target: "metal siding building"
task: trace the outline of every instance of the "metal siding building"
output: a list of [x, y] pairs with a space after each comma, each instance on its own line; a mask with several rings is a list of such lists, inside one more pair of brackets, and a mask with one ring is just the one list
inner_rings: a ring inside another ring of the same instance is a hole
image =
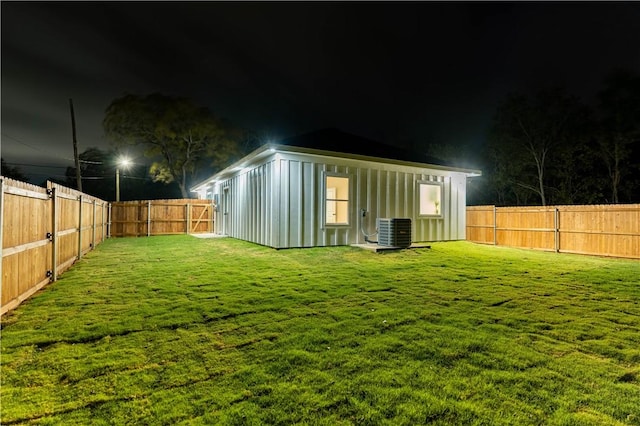
[[[466, 176], [478, 175], [478, 171], [341, 153], [282, 145], [265, 145], [231, 166], [225, 169], [193, 188], [200, 198], [213, 198], [217, 204], [216, 221], [216, 233], [276, 248], [350, 245], [366, 243], [364, 232], [374, 233], [377, 218], [411, 218], [413, 242], [456, 240], [465, 239], [466, 193]], [[430, 206], [420, 205], [422, 185], [423, 189], [441, 197]], [[328, 187], [328, 182], [335, 182], [344, 185], [341, 197], [334, 195], [336, 189]], [[423, 209], [436, 209], [424, 215]], [[340, 217], [339, 223], [335, 223], [334, 216]]]

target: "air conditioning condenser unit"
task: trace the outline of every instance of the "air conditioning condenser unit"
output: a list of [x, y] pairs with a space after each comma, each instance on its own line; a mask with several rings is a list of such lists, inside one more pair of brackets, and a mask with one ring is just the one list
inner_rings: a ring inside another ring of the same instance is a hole
[[411, 219], [407, 218], [378, 218], [378, 244], [382, 246], [396, 247], [405, 248], [410, 246], [412, 241], [411, 230]]

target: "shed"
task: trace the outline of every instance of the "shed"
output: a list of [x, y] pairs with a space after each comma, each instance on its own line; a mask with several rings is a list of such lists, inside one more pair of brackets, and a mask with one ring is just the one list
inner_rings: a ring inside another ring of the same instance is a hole
[[333, 129], [326, 129], [263, 145], [243, 158], [193, 187], [199, 198], [213, 199], [216, 205], [215, 233], [275, 248], [284, 248], [365, 244], [368, 236], [374, 240], [379, 218], [411, 218], [411, 238], [413, 242], [427, 242], [465, 239], [466, 181], [468, 177], [480, 175], [480, 171], [454, 167], [423, 156]]

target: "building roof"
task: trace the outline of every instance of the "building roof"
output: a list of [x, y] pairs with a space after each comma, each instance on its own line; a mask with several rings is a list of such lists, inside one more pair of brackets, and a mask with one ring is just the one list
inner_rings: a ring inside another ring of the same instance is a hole
[[426, 166], [437, 169], [462, 172], [470, 176], [478, 176], [482, 174], [479, 170], [456, 167], [438, 159], [422, 154], [384, 144], [332, 128], [320, 130], [288, 138], [272, 143], [264, 144], [246, 156], [217, 173], [210, 178], [195, 185], [191, 190], [195, 191], [207, 184], [229, 176], [242, 170], [248, 165], [275, 152], [293, 152], [374, 161], [422, 167]]
[[406, 161], [451, 167], [456, 167], [444, 161], [424, 154], [385, 144], [355, 135], [333, 128], [324, 129], [287, 138], [277, 142], [277, 144], [335, 152], [387, 159]]

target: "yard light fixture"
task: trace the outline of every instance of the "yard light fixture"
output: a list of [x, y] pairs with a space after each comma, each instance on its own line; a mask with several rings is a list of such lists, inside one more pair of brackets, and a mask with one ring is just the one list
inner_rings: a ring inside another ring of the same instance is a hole
[[116, 188], [116, 202], [120, 202], [120, 168], [121, 166], [124, 170], [125, 169], [131, 164], [131, 162], [128, 158], [124, 157], [121, 157], [116, 164], [115, 178]]

